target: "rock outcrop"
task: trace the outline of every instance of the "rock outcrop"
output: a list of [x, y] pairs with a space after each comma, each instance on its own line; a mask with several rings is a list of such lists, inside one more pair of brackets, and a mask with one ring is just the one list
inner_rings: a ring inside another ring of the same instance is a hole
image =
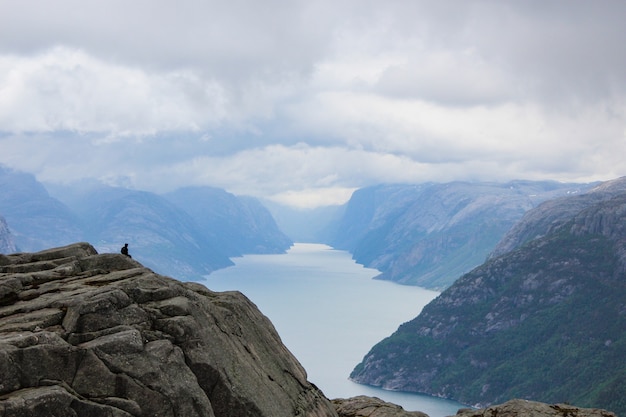
[[[549, 404], [540, 402], [518, 399], [514, 399], [501, 404], [481, 409], [463, 408], [458, 411], [455, 417], [580, 417], [616, 417], [615, 413], [606, 410], [594, 408], [581, 408], [566, 404]], [[376, 397], [359, 396], [346, 399], [334, 399], [331, 403], [336, 407], [339, 417], [429, 417], [425, 414], [418, 411], [406, 411], [400, 406], [386, 402]]]
[[315, 386], [308, 382], [305, 371], [283, 344], [269, 320], [244, 296], [237, 292], [214, 293], [198, 283], [184, 283], [154, 273], [132, 259], [119, 254], [100, 254], [89, 244], [81, 243], [35, 253], [0, 255], [0, 416], [108, 416], [118, 417], [141, 416], [312, 416], [337, 416], [333, 406]]
[[574, 407], [568, 404], [549, 404], [532, 401], [516, 399], [512, 400], [500, 405], [496, 405], [483, 409], [462, 409], [457, 413], [456, 417], [516, 417], [520, 416], [529, 417], [617, 417], [614, 413], [602, 409]]
[[346, 399], [334, 399], [332, 402], [336, 409], [340, 417], [428, 417], [427, 414], [417, 411], [406, 411], [401, 406], [387, 402], [375, 397], [363, 396], [358, 396]]

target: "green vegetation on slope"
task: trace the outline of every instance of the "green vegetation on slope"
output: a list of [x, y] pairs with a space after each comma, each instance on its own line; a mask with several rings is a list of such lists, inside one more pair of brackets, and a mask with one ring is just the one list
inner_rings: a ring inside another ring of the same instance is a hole
[[[626, 409], [623, 393], [626, 387], [626, 282], [618, 254], [622, 247], [615, 239], [596, 233], [571, 233], [575, 229], [573, 221], [547, 237], [533, 241], [520, 249], [495, 259], [465, 275], [424, 309], [419, 317], [401, 326], [393, 335], [376, 345], [352, 373], [351, 378], [358, 382], [400, 390], [435, 394], [474, 404], [498, 403], [513, 398], [525, 398], [548, 402], [569, 402], [579, 406], [600, 407], [624, 414]], [[616, 207], [618, 213], [626, 206], [624, 197]], [[622, 213], [616, 221], [624, 223]]]

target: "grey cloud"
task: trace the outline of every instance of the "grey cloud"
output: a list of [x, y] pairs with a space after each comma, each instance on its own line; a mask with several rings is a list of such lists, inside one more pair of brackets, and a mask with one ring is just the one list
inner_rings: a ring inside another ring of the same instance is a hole
[[567, 180], [607, 179], [626, 173], [626, 163], [619, 157], [626, 152], [626, 49], [622, 48], [626, 2], [615, 0], [592, 2], [581, 0], [502, 2], [487, 0], [460, 1], [393, 0], [385, 1], [249, 1], [158, 0], [87, 2], [80, 0], [3, 0], [0, 4], [0, 162], [36, 173], [43, 179], [61, 181], [83, 176], [156, 189], [193, 183], [221, 186], [230, 190], [311, 200], [312, 192], [336, 197], [356, 187], [378, 182], [464, 179], [547, 178]]
[[505, 3], [510, 8], [505, 10], [501, 4], [483, 8], [485, 14], [473, 22], [471, 30], [473, 40], [488, 59], [495, 62], [514, 76], [536, 96], [567, 100], [576, 97], [587, 100], [609, 97], [615, 91], [624, 94], [624, 86], [614, 82], [623, 77], [623, 69], [626, 62], [626, 52], [622, 46], [623, 30], [623, 18], [626, 14], [626, 2], [609, 0], [591, 3], [583, 0], [569, 2], [515, 2]]
[[408, 64], [389, 67], [381, 76], [374, 88], [375, 92], [393, 97], [422, 100], [452, 106], [493, 105], [500, 104], [506, 101], [517, 100], [515, 87], [507, 76], [472, 56], [462, 56], [465, 54], [441, 54], [437, 56], [425, 56]]
[[36, 53], [59, 45], [63, 45], [89, 51], [96, 56], [109, 61], [168, 70], [200, 66], [208, 73], [226, 78], [278, 70], [296, 71], [309, 68], [318, 50], [325, 48], [324, 38], [328, 32], [323, 20], [317, 20], [321, 13], [313, 7], [297, 2], [270, 1], [266, 2], [233, 1], [229, 2], [192, 0], [177, 2], [159, 0], [90, 2], [75, 0], [61, 0], [52, 4], [45, 1], [22, 1], [8, 0], [3, 3], [0, 33], [0, 50], [16, 53]]

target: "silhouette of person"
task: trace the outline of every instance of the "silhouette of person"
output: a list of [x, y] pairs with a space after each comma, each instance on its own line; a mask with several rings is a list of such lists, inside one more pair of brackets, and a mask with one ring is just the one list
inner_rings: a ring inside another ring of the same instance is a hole
[[126, 244], [121, 248], [121, 253], [131, 258], [132, 258], [128, 251], [128, 243], [124, 243]]

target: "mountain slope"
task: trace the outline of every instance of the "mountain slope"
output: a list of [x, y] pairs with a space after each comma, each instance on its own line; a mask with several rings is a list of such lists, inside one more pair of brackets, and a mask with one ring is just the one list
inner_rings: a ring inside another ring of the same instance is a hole
[[544, 235], [568, 221], [577, 213], [595, 203], [607, 200], [624, 192], [626, 177], [603, 183], [580, 195], [557, 198], [545, 202], [534, 210], [527, 212], [517, 224], [507, 232], [491, 254], [490, 258], [496, 257], [512, 250], [531, 240]]
[[203, 235], [200, 229], [189, 215], [162, 197], [152, 193], [118, 188], [101, 186], [84, 194], [73, 203], [85, 226], [85, 236], [99, 251], [118, 253], [123, 243], [129, 243], [131, 254], [147, 266], [164, 274], [175, 274], [186, 279], [196, 279], [217, 269], [232, 265], [228, 254], [214, 241]]
[[[467, 403], [489, 404], [517, 397], [549, 402], [566, 401], [582, 405], [612, 409], [619, 415], [626, 413], [626, 402], [622, 394], [626, 389], [626, 211], [626, 188], [624, 180], [611, 184], [622, 190], [609, 198], [584, 205], [575, 213], [561, 217], [558, 224], [515, 250], [494, 258], [462, 277], [426, 307], [417, 318], [401, 326], [393, 335], [377, 344], [354, 370], [350, 377], [357, 382], [406, 391], [425, 392], [452, 398]], [[553, 218], [560, 217], [543, 205], [536, 209]]]
[[85, 181], [65, 186], [48, 186], [54, 197], [32, 175], [0, 167], [0, 215], [5, 217], [14, 246], [6, 246], [5, 252], [33, 251], [83, 240], [92, 241], [99, 251], [118, 253], [123, 243], [129, 243], [131, 254], [151, 268], [165, 274], [173, 274], [186, 279], [197, 279], [213, 271], [233, 264], [229, 258], [247, 253], [280, 253], [289, 248], [293, 242], [278, 229], [268, 210], [254, 198], [238, 197], [219, 189], [201, 187], [184, 189], [168, 194], [167, 198], [153, 193], [108, 186], [95, 182]]
[[5, 219], [0, 214], [0, 253], [14, 253], [17, 249], [14, 243], [13, 238], [11, 234], [8, 226]]
[[200, 232], [204, 234], [230, 256], [238, 256], [249, 253], [283, 253], [294, 243], [279, 230], [269, 211], [261, 205], [259, 201], [250, 197], [238, 197], [221, 189], [210, 187], [186, 187], [163, 195], [167, 200], [190, 215], [199, 228]]
[[32, 175], [16, 171], [0, 166], [0, 214], [4, 216], [10, 229], [17, 248], [24, 251], [34, 251], [78, 241], [83, 239], [80, 222], [71, 210], [58, 200], [50, 196], [44, 187]]
[[336, 234], [330, 243], [335, 247], [351, 251], [356, 262], [382, 271], [380, 278], [404, 284], [417, 285], [429, 288], [446, 288], [460, 275], [481, 264], [506, 232], [520, 219], [525, 212], [544, 200], [566, 194], [579, 192], [588, 186], [578, 184], [564, 184], [553, 182], [514, 181], [506, 184], [456, 182], [444, 184], [431, 183], [418, 185], [384, 185], [362, 189], [355, 192], [348, 204], [343, 219], [336, 227]]

